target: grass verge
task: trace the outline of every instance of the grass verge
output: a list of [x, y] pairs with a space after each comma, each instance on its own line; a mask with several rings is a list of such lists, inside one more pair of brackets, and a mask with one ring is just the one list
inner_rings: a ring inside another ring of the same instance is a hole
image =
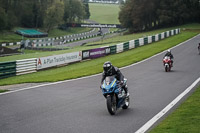
[[[54, 29], [49, 32], [48, 37], [48, 38], [62, 36], [68, 35], [81, 33], [90, 31], [92, 29], [90, 28], [70, 28], [66, 31], [58, 29]], [[0, 43], [13, 42], [20, 42], [22, 40], [22, 36], [15, 34], [15, 30], [20, 29], [22, 28], [16, 28], [14, 29], [12, 30], [14, 31], [4, 31], [0, 33]], [[24, 37], [25, 41], [27, 39], [38, 39], [36, 38], [28, 38]]]
[[8, 91], [10, 90], [1, 90], [0, 88], [0, 93], [3, 93]]
[[170, 115], [160, 124], [149, 133], [199, 133], [200, 131], [200, 110], [200, 87], [198, 88], [197, 88], [193, 94]]
[[176, 45], [198, 34], [200, 32], [198, 32], [185, 31], [180, 34], [170, 37], [158, 42], [133, 49], [119, 54], [111, 55], [105, 57], [92, 60], [79, 63], [72, 64], [64, 67], [42, 71], [35, 73], [24, 75], [12, 77], [4, 79], [1, 79], [0, 85], [6, 85], [23, 83], [27, 83], [48, 82], [52, 82], [70, 79], [81, 77], [89, 75], [96, 74], [102, 72], [102, 65], [105, 61], [110, 60], [115, 66], [120, 67], [126, 66], [135, 63], [152, 56], [158, 53]]
[[119, 24], [118, 15], [118, 14], [120, 10], [119, 5], [113, 4], [102, 4], [90, 3], [89, 6], [90, 12], [91, 14], [90, 19], [95, 21], [99, 23], [106, 24]]

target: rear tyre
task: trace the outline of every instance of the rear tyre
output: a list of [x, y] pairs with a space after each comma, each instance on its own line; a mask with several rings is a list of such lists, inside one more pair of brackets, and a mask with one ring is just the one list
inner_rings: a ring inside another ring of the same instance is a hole
[[111, 115], [115, 115], [116, 111], [116, 97], [114, 96], [108, 96], [107, 99], [107, 107], [108, 111]]

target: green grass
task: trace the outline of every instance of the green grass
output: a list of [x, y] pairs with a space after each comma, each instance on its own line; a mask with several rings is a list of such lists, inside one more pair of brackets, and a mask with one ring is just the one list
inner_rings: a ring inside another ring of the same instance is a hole
[[197, 88], [193, 94], [182, 104], [171, 114], [160, 124], [149, 133], [200, 133], [200, 94], [200, 87], [198, 88]]
[[90, 19], [102, 24], [119, 24], [118, 15], [120, 10], [119, 5], [111, 4], [100, 4], [90, 3], [89, 6], [90, 12], [91, 14]]
[[[168, 28], [160, 29], [152, 31], [139, 33], [127, 35], [112, 37], [114, 38], [105, 39], [102, 41], [90, 43], [86, 44], [88, 45], [74, 47], [70, 49], [66, 50], [56, 51], [45, 52], [37, 51], [26, 51], [25, 49], [25, 54], [19, 55], [10, 56], [4, 57], [0, 57], [0, 62], [9, 61], [19, 60], [22, 59], [35, 58], [49, 56], [53, 55], [66, 53], [78, 51], [95, 48], [105, 46], [115, 45], [116, 44], [129, 41], [135, 39], [146, 36], [151, 35], [155, 35], [155, 34], [163, 32], [169, 30], [177, 28], [178, 27], [171, 27], [173, 28]], [[200, 28], [200, 24], [190, 24], [190, 27], [199, 26], [199, 30]], [[89, 45], [95, 45], [93, 46], [87, 46]], [[180, 27], [185, 27], [184, 25]], [[188, 25], [187, 27], [189, 27]], [[196, 30], [195, 32], [197, 32]]]
[[8, 91], [10, 90], [1, 90], [0, 88], [0, 93], [3, 93]]
[[22, 37], [19, 35], [18, 35], [11, 31], [7, 32], [9, 31], [2, 31], [4, 32], [0, 32], [0, 43], [12, 42], [16, 42], [21, 41]]
[[198, 34], [198, 32], [184, 31], [182, 33], [163, 40], [162, 41], [136, 48], [123, 53], [112, 55], [107, 56], [105, 57], [92, 60], [79, 63], [72, 64], [64, 67], [42, 71], [35, 73], [24, 75], [12, 77], [4, 79], [1, 79], [0, 85], [7, 85], [12, 84], [40, 82], [52, 82], [70, 79], [81, 77], [89, 75], [96, 74], [102, 72], [102, 65], [105, 61], [110, 60], [115, 66], [120, 67], [132, 64], [147, 58], [154, 55], [155, 54], [167, 49], [180, 43]]
[[[49, 34], [48, 33], [48, 37], [55, 37], [68, 35], [80, 33], [86, 32], [91, 30], [91, 28], [70, 28], [66, 31], [58, 29], [55, 29], [51, 30]], [[15, 31], [16, 30], [21, 28], [16, 28], [14, 29], [13, 30], [13, 31], [2, 31], [0, 34], [0, 43], [13, 42], [18, 42], [22, 40], [22, 37], [19, 35], [15, 34], [14, 30]], [[35, 38], [29, 38], [32, 39], [37, 39]], [[24, 39], [29, 39], [25, 37]]]

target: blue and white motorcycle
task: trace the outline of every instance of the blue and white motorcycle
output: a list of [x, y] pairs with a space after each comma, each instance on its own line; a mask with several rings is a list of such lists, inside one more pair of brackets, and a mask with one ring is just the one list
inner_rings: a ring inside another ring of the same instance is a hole
[[[102, 86], [101, 84], [102, 92], [103, 94], [106, 99], [108, 112], [112, 115], [115, 115], [118, 108], [119, 109], [121, 106], [123, 109], [127, 109], [128, 108], [130, 103], [129, 99], [129, 95], [127, 95], [126, 96], [125, 91], [126, 90], [122, 89], [117, 80], [114, 76], [109, 76], [105, 78], [105, 81], [104, 79]], [[127, 79], [124, 79], [124, 85], [126, 85]]]

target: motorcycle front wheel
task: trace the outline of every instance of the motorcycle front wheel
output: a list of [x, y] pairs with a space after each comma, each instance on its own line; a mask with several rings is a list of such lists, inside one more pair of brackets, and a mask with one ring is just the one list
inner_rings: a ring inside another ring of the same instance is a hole
[[107, 99], [107, 107], [108, 111], [111, 115], [115, 115], [116, 111], [116, 98], [113, 94], [113, 96], [108, 96]]
[[165, 72], [168, 72], [168, 66], [165, 66]]

